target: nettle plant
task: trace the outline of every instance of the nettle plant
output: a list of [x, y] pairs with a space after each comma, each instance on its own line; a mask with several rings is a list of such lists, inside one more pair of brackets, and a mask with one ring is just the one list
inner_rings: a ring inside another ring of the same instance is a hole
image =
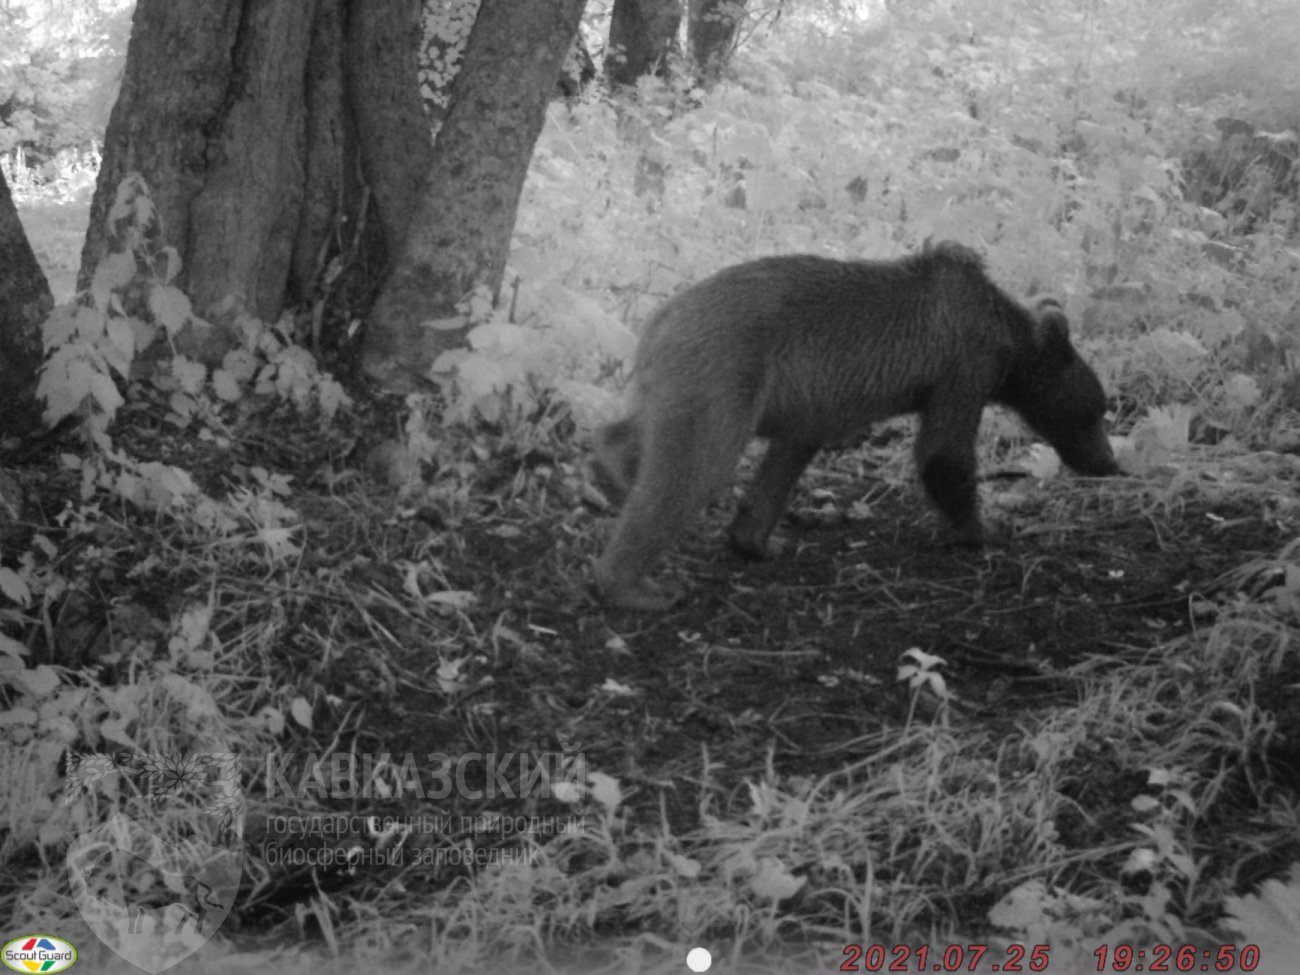
[[[209, 328], [175, 282], [183, 264], [175, 248], [161, 243], [161, 227], [146, 182], [136, 173], [123, 179], [106, 219], [110, 250], [98, 265], [88, 288], [73, 302], [55, 309], [42, 328], [47, 356], [37, 390], [46, 405], [45, 420], [51, 426], [76, 416], [87, 438], [86, 457], [65, 459], [83, 471], [83, 497], [89, 499], [97, 488], [109, 488], [128, 500], [152, 507], [158, 500], [194, 490], [183, 471], [158, 464], [141, 464], [117, 449], [108, 431], [125, 401], [122, 389], [143, 378], [168, 396], [168, 421], [181, 430], [199, 421], [209, 436], [223, 406], [253, 395], [290, 399], [300, 409], [317, 408], [329, 418], [350, 401], [338, 383], [319, 370], [311, 353], [292, 343], [289, 323], [267, 324], [250, 315], [238, 315], [233, 323], [240, 345], [226, 354], [219, 368], [212, 369], [177, 352], [175, 339], [187, 327]], [[171, 355], [159, 354], [158, 342], [168, 342]]]

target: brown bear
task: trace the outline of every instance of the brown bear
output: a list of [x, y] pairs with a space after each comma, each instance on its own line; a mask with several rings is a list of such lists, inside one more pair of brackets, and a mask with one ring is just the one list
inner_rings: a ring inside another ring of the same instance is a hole
[[596, 465], [604, 481], [626, 495], [609, 543], [594, 570], [601, 597], [614, 606], [645, 610], [664, 609], [676, 599], [648, 578], [655, 564], [705, 502], [729, 483], [747, 442], [756, 435], [770, 444], [730, 529], [731, 544], [744, 555], [761, 558], [799, 476], [821, 447], [861, 435], [872, 422], [908, 412], [921, 415], [914, 454], [923, 485], [959, 543], [978, 545], [983, 535], [977, 509], [975, 441], [983, 407], [990, 402], [1013, 408], [1078, 474], [1101, 476], [1119, 472], [1103, 425], [1106, 403], [1100, 381], [1071, 345], [1066, 318], [1057, 302], [1043, 298], [1031, 311], [990, 282], [977, 253], [952, 242], [896, 261], [842, 261], [812, 256], [771, 256], [725, 269], [669, 299], [645, 322], [635, 360], [629, 414], [596, 435]]

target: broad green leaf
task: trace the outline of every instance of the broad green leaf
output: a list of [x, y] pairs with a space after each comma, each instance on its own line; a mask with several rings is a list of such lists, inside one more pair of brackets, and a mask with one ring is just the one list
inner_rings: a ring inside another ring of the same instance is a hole
[[117, 411], [124, 403], [123, 397], [110, 377], [101, 373], [95, 373], [90, 377], [91, 392], [103, 412], [110, 417], [115, 415]]
[[238, 378], [232, 373], [225, 369], [218, 369], [213, 373], [212, 380], [213, 390], [220, 399], [226, 402], [237, 402], [242, 396], [242, 390]]
[[176, 287], [169, 285], [152, 288], [149, 297], [149, 308], [158, 323], [164, 326], [169, 334], [174, 336], [189, 322], [193, 314], [189, 298]]
[[136, 272], [136, 264], [132, 253], [112, 253], [101, 260], [93, 275], [90, 290], [95, 308], [105, 312], [111, 307], [110, 300], [113, 291], [124, 286], [131, 281]]

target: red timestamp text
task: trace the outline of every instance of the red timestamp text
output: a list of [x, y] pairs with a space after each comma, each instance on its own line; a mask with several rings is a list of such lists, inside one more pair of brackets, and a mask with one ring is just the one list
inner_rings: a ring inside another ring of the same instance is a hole
[[1253, 972], [1261, 962], [1260, 948], [1253, 944], [1237, 945], [1202, 946], [1191, 944], [1175, 945], [1160, 943], [1148, 948], [1123, 943], [1112, 945], [1101, 944], [1093, 953], [1099, 972], [1154, 972], [1158, 973], [1179, 972], [1228, 972], [1232, 971]]
[[843, 948], [844, 959], [839, 968], [841, 972], [974, 972], [978, 970], [997, 972], [1044, 972], [1048, 969], [1050, 947], [1042, 944], [1032, 946], [1014, 943], [990, 952], [990, 945], [974, 943], [962, 945], [955, 944], [942, 947], [899, 945], [888, 947], [878, 944], [863, 945], [849, 944]]

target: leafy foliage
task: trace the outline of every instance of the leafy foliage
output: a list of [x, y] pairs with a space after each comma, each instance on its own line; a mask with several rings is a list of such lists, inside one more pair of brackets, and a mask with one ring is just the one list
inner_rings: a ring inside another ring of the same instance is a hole
[[0, 155], [23, 147], [42, 163], [62, 150], [77, 150], [102, 137], [123, 62], [134, 0], [34, 0], [23, 5], [6, 4], [0, 11]]
[[[1108, 6], [1084, 12], [1058, 4], [1030, 9], [969, 3], [963, 20], [944, 5], [912, 5], [861, 25], [829, 6], [806, 9], [753, 41], [733, 67], [741, 84], [703, 94], [646, 78], [634, 103], [614, 105], [592, 98], [554, 116], [539, 146], [514, 253], [530, 267], [556, 267], [585, 287], [608, 290], [624, 320], [636, 321], [671, 291], [724, 265], [764, 253], [814, 250], [839, 256], [893, 257], [933, 239], [956, 238], [986, 251], [995, 277], [1015, 290], [1057, 292], [1082, 335], [1080, 344], [1118, 399], [1120, 429], [1128, 429], [1149, 409], [1184, 403], [1194, 406], [1193, 436], [1269, 437], [1296, 405], [1295, 303], [1280, 271], [1295, 264], [1296, 192], [1275, 194], [1249, 225], [1248, 245], [1233, 211], [1243, 196], [1228, 193], [1214, 210], [1188, 195], [1198, 139], [1218, 139], [1212, 120], [1227, 94], [1209, 94], [1204, 104], [1173, 103], [1188, 92], [1150, 87], [1128, 59], [1163, 37], [1154, 21], [1137, 21], [1147, 34], [1121, 31]], [[1197, 41], [1199, 63], [1217, 69], [1222, 92], [1232, 88], [1232, 58], [1216, 58], [1213, 35]]]
[[[234, 321], [242, 344], [225, 355], [222, 367], [209, 374], [206, 367], [180, 354], [146, 364], [143, 357], [160, 338], [173, 345], [184, 329], [213, 327], [195, 315], [186, 294], [175, 284], [182, 265], [174, 248], [160, 243], [161, 233], [147, 185], [137, 173], [123, 179], [106, 219], [111, 246], [97, 267], [86, 293], [74, 302], [56, 308], [43, 327], [47, 354], [37, 391], [46, 403], [46, 421], [52, 426], [75, 414], [82, 422], [92, 453], [82, 464], [84, 498], [90, 498], [97, 482], [135, 503], [163, 508], [196, 492], [184, 471], [162, 465], [141, 465], [115, 449], [108, 430], [125, 401], [120, 388], [147, 374], [154, 388], [167, 396], [169, 422], [182, 430], [192, 422], [219, 423], [220, 409], [249, 395], [287, 399], [302, 411], [317, 409], [328, 418], [351, 402], [337, 382], [319, 371], [311, 353], [290, 341], [290, 326], [270, 326], [246, 314]], [[122, 469], [114, 476], [110, 465]]]
[[612, 319], [597, 303], [545, 277], [535, 283], [516, 280], [518, 324], [503, 319], [483, 294], [466, 300], [462, 309], [470, 321], [477, 322], [468, 334], [468, 348], [444, 352], [433, 365], [433, 374], [450, 401], [449, 420], [468, 422], [476, 416], [495, 424], [502, 419], [506, 404], [512, 402], [528, 411], [546, 391], [557, 390], [573, 409], [581, 425], [588, 426], [609, 413], [613, 401], [597, 381], [608, 373], [610, 360], [627, 358], [636, 342], [631, 332]]

